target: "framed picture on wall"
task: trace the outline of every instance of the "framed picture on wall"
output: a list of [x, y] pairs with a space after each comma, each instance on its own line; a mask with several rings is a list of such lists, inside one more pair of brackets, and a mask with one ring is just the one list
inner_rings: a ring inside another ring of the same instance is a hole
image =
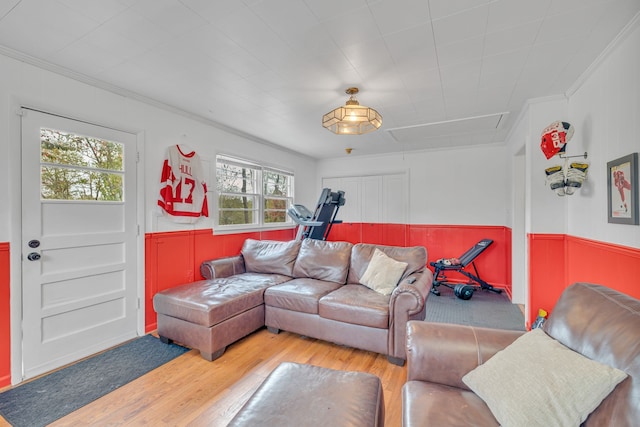
[[638, 153], [633, 153], [607, 163], [608, 213], [608, 223], [614, 223], [639, 225], [638, 204]]

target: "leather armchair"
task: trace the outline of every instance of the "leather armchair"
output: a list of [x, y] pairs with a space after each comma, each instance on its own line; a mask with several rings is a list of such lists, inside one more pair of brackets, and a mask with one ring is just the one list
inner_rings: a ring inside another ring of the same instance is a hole
[[[403, 426], [498, 426], [497, 422], [486, 404], [462, 382], [462, 377], [516, 340], [523, 332], [481, 328], [459, 325], [410, 321], [407, 325], [407, 381], [403, 388]], [[576, 283], [564, 291], [542, 328], [547, 334], [565, 346], [591, 359], [624, 371], [629, 376], [617, 386], [587, 418], [582, 426], [602, 426], [607, 425], [628, 427], [640, 425], [640, 301], [610, 288], [589, 283]]]

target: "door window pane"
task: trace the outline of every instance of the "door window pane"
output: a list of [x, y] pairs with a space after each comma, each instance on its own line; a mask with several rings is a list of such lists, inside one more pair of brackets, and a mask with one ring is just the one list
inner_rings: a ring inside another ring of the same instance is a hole
[[41, 198], [51, 200], [64, 200], [123, 201], [124, 189], [124, 148], [122, 143], [104, 140], [47, 128], [41, 128], [40, 132], [41, 174]]
[[124, 184], [122, 175], [118, 174], [81, 169], [67, 168], [48, 166], [41, 166], [41, 198], [51, 200], [66, 200], [119, 201], [123, 201], [123, 188]]

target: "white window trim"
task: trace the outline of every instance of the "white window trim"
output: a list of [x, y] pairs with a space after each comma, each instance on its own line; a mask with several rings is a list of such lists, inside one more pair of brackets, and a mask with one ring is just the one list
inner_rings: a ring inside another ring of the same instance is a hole
[[[213, 177], [214, 182], [209, 192], [214, 195], [209, 198], [213, 201], [214, 213], [213, 217], [214, 223], [214, 229], [217, 234], [231, 234], [237, 232], [248, 232], [269, 230], [292, 229], [297, 226], [287, 214], [286, 218], [286, 222], [276, 223], [264, 223], [264, 185], [263, 176], [265, 171], [274, 172], [280, 174], [291, 176], [290, 191], [290, 196], [281, 198], [290, 200], [289, 206], [294, 204], [295, 175], [293, 171], [264, 164], [249, 160], [223, 154], [219, 154], [215, 156]], [[250, 167], [257, 171], [256, 189], [260, 191], [256, 193], [248, 193], [246, 195], [257, 196], [258, 202], [258, 207], [257, 211], [258, 219], [258, 223], [246, 224], [237, 224], [223, 225], [219, 224], [219, 205], [218, 207], [219, 195], [217, 181], [217, 171], [219, 162], [241, 167]]]

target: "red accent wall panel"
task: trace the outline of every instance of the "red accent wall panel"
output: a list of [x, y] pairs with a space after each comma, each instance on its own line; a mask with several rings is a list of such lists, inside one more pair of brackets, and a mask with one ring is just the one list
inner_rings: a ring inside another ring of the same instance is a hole
[[227, 252], [224, 247], [220, 239], [214, 237], [211, 229], [202, 229], [194, 231], [194, 254], [195, 252], [193, 267], [195, 274], [195, 279], [198, 280], [203, 279], [200, 273], [200, 264], [207, 259], [221, 258], [222, 257], [227, 256]]
[[640, 300], [640, 287], [638, 281], [640, 277], [640, 249], [600, 242], [577, 237], [567, 236], [567, 250], [566, 267], [567, 283], [588, 282], [600, 284], [612, 288], [636, 298]]
[[562, 235], [534, 234], [529, 236], [529, 302], [531, 309], [531, 318], [527, 320], [529, 326], [533, 321], [540, 307], [551, 312], [563, 290], [574, 282], [586, 282], [600, 284], [618, 290], [640, 300], [640, 288], [637, 284], [637, 279], [640, 275], [640, 249], [628, 247], [571, 236]]
[[[361, 231], [361, 238], [358, 242], [383, 245], [383, 224], [367, 223], [363, 223], [358, 225]], [[359, 243], [356, 241], [352, 243]], [[358, 236], [352, 236], [355, 238]], [[401, 245], [404, 246], [404, 244]]]
[[273, 230], [262, 231], [260, 234], [260, 239], [263, 240], [288, 241], [294, 239], [296, 234], [296, 228], [289, 228], [291, 229]]
[[145, 323], [147, 332], [155, 329], [157, 324], [156, 314], [153, 308], [152, 299], [156, 292], [179, 285], [194, 281], [194, 235], [192, 230], [187, 232], [169, 232], [146, 234], [145, 239], [145, 247], [146, 251], [145, 262]]
[[392, 246], [407, 246], [407, 225], [403, 224], [382, 224], [381, 227], [382, 240], [382, 244]]
[[218, 236], [214, 235], [214, 240], [215, 244], [220, 244], [222, 247], [224, 252], [223, 256], [228, 256], [235, 255], [239, 254], [241, 250], [245, 240], [249, 238], [253, 239], [260, 240], [260, 232], [251, 232], [249, 233], [243, 233], [220, 235]]
[[437, 259], [433, 257], [433, 248], [428, 247], [424, 243], [429, 241], [430, 233], [430, 227], [426, 226], [416, 225], [407, 225], [407, 246], [417, 246], [422, 245], [427, 248], [428, 262]]
[[345, 241], [353, 243], [363, 242], [362, 224], [358, 223], [340, 223], [338, 224], [334, 224], [329, 235], [328, 240], [333, 241]]
[[154, 241], [156, 245], [156, 267], [157, 291], [161, 291], [168, 288], [172, 287], [176, 284], [182, 284], [192, 282], [194, 278], [193, 260], [194, 256], [194, 239], [193, 232], [184, 233], [167, 233], [160, 235], [156, 235]]
[[567, 279], [565, 273], [565, 236], [549, 234], [529, 234], [528, 239], [529, 263], [529, 295], [530, 319], [525, 319], [528, 328], [533, 322], [540, 308], [550, 312], [560, 295], [567, 285]]
[[[407, 246], [407, 225], [403, 224], [381, 223], [360, 223], [361, 235], [359, 242], [366, 243], [393, 246]], [[358, 236], [353, 236], [354, 243], [358, 243], [355, 238]]]
[[151, 234], [145, 234], [145, 282], [145, 332], [149, 332], [157, 328], [157, 321], [155, 313], [153, 309], [152, 302], [153, 295], [157, 292], [156, 278], [157, 262], [156, 263], [157, 255], [156, 246]]
[[195, 280], [199, 280], [203, 279], [200, 273], [200, 264], [205, 260], [235, 255], [239, 254], [245, 240], [249, 238], [259, 240], [261, 239], [261, 232], [255, 232], [219, 235], [214, 235], [212, 229], [203, 229], [194, 232], [195, 238], [194, 242], [195, 248], [194, 250], [195, 254], [193, 267], [195, 274]]
[[11, 343], [10, 339], [11, 335], [10, 322], [10, 248], [9, 243], [0, 243], [0, 388], [11, 384]]
[[[511, 229], [500, 226], [472, 226], [450, 225], [407, 225], [408, 246], [422, 245], [427, 248], [429, 262], [442, 258], [459, 257], [479, 241], [485, 238], [493, 239], [493, 243], [481, 254], [475, 260], [476, 267], [481, 278], [492, 285], [505, 290], [509, 296], [512, 288], [511, 277]], [[466, 276], [454, 273], [448, 273], [447, 277], [452, 281], [468, 282]], [[472, 266], [469, 266], [471, 272], [475, 273]]]

